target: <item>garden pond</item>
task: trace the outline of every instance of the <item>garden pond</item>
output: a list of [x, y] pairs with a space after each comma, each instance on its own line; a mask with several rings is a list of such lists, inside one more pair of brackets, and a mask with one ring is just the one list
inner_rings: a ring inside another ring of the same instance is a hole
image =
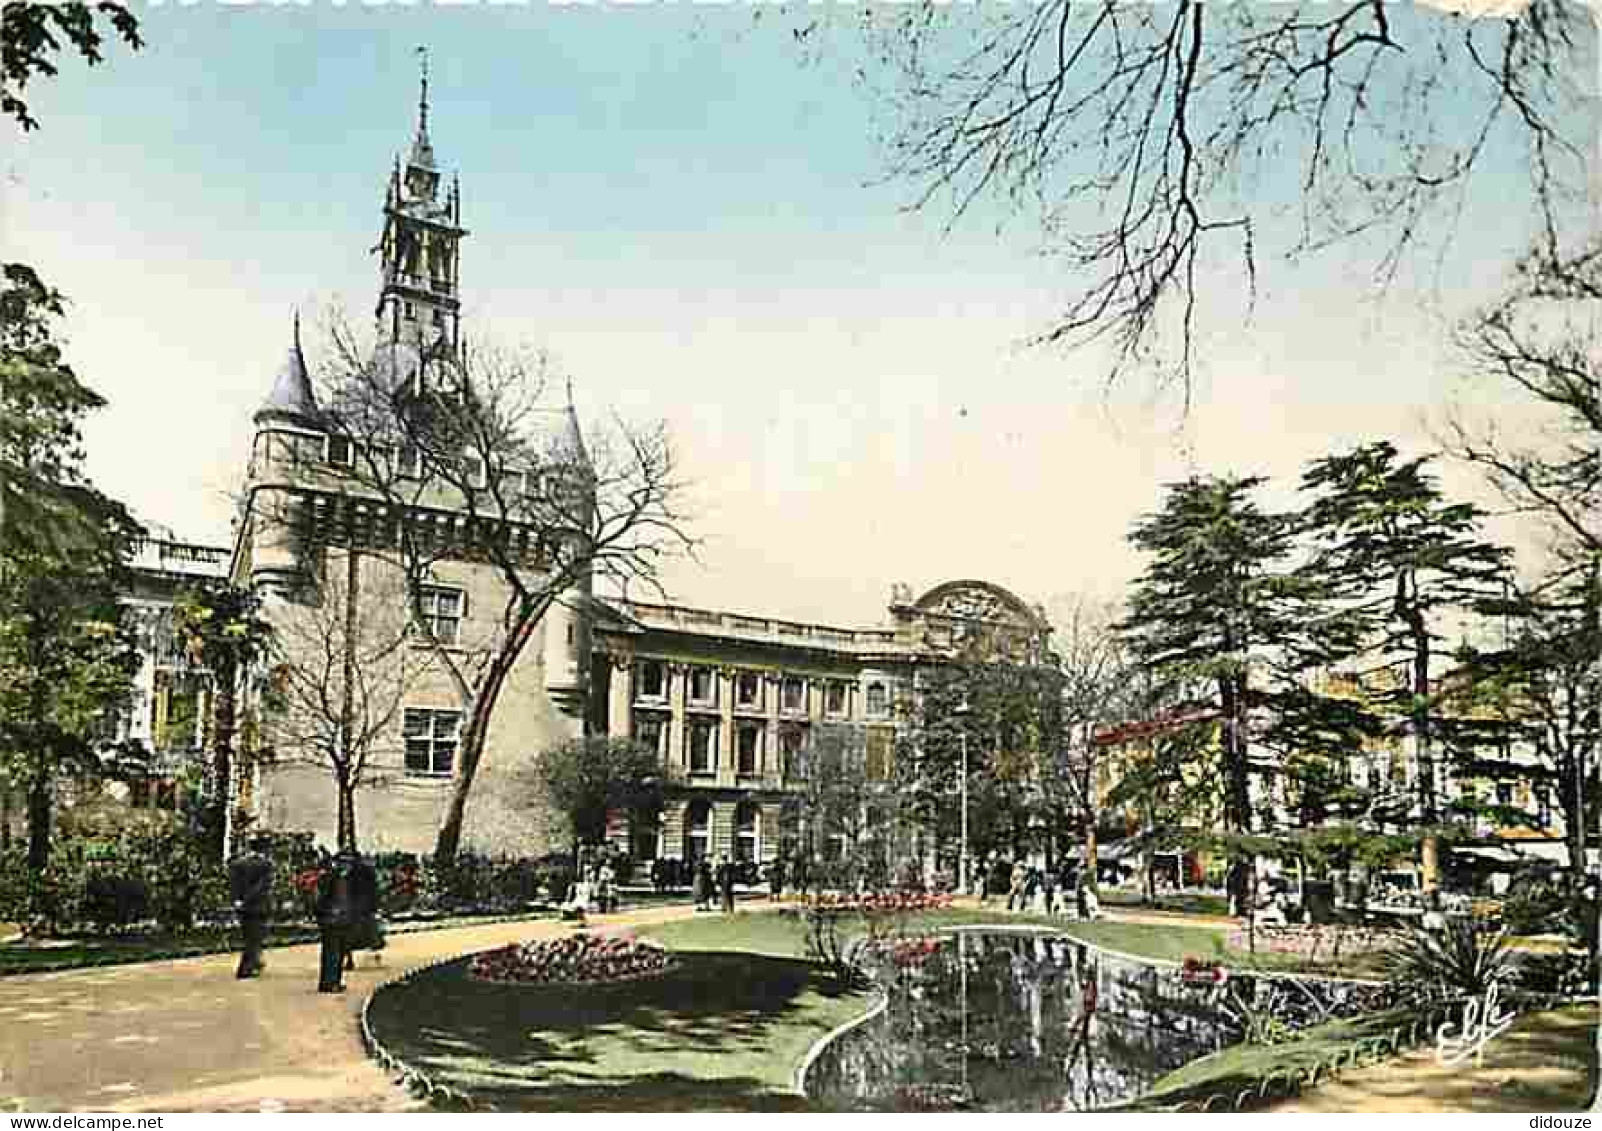
[[804, 1084], [811, 1101], [830, 1111], [959, 1111], [1032, 1112], [1099, 1109], [1136, 1099], [1176, 1068], [1245, 1039], [1270, 1040], [1327, 1020], [1385, 1007], [1385, 988], [1363, 983], [1241, 974], [1195, 963], [1186, 969], [1108, 953], [1061, 935], [990, 929], [962, 929], [926, 938], [875, 943], [864, 947], [858, 960], [886, 993], [882, 1011], [827, 1043], [806, 1071]]

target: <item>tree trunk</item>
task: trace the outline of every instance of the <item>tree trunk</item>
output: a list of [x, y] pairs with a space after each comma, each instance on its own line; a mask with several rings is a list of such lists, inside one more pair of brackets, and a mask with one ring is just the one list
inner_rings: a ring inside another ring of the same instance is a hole
[[458, 853], [465, 820], [466, 805], [487, 740], [490, 717], [509, 672], [538, 622], [531, 618], [518, 629], [512, 641], [494, 657], [474, 698], [466, 732], [459, 747], [459, 759], [450, 799], [436, 839], [435, 858], [438, 867], [448, 866]]
[[214, 730], [214, 749], [212, 766], [214, 795], [212, 801], [214, 824], [212, 850], [223, 860], [232, 855], [230, 840], [234, 832], [231, 809], [233, 803], [232, 748], [236, 718], [236, 673], [232, 660], [220, 660], [214, 675], [216, 686], [213, 710]]
[[357, 851], [357, 840], [355, 794], [354, 783], [350, 781], [346, 775], [340, 775], [336, 782], [338, 797], [337, 828], [337, 846], [340, 851]]
[[1398, 573], [1394, 610], [1406, 625], [1413, 650], [1410, 667], [1410, 719], [1414, 742], [1414, 763], [1418, 781], [1419, 818], [1426, 831], [1421, 847], [1421, 888], [1427, 894], [1439, 887], [1440, 855], [1439, 835], [1433, 830], [1438, 821], [1434, 759], [1430, 726], [1430, 643], [1422, 611], [1417, 604], [1416, 581], [1410, 581], [1410, 573]]
[[347, 547], [346, 560], [347, 568], [342, 666], [342, 688], [339, 748], [340, 762], [336, 768], [336, 781], [338, 792], [338, 843], [341, 850], [356, 852], [354, 781], [358, 752], [352, 745], [354, 730], [354, 686], [356, 675], [357, 613], [359, 594], [359, 554], [352, 544]]
[[42, 873], [48, 865], [53, 811], [53, 791], [51, 778], [47, 770], [37, 767], [29, 785], [28, 796], [28, 868], [35, 875]]

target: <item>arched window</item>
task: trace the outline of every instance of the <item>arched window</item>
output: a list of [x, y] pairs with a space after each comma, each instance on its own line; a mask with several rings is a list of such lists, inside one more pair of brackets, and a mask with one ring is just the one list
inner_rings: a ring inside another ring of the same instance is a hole
[[755, 861], [760, 859], [760, 809], [754, 802], [741, 802], [735, 812], [735, 858], [744, 861]]
[[711, 803], [705, 800], [697, 799], [687, 804], [684, 821], [684, 858], [690, 862], [711, 856]]

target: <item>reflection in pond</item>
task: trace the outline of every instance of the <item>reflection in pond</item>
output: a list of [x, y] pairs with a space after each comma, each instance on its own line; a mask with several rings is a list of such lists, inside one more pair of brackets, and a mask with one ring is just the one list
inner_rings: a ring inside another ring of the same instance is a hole
[[1351, 984], [1232, 975], [1223, 982], [1105, 954], [1061, 935], [966, 930], [923, 942], [878, 949], [864, 962], [888, 994], [886, 1011], [829, 1044], [807, 1074], [806, 1089], [813, 1101], [829, 1110], [979, 1110], [1025, 1112], [1092, 1109], [1136, 1098], [1163, 1076], [1191, 1060], [1244, 1039], [1255, 1026], [1294, 1028], [1376, 1007], [1376, 990]]

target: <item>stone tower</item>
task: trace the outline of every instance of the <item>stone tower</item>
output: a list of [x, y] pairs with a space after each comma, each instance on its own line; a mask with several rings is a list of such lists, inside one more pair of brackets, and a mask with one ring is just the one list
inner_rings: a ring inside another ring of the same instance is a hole
[[424, 55], [415, 133], [404, 164], [397, 155], [386, 190], [383, 231], [378, 247], [381, 277], [376, 312], [379, 343], [406, 343], [421, 348], [455, 349], [460, 339], [460, 304], [458, 294], [461, 239], [468, 233], [461, 227], [459, 181], [454, 175], [448, 191], [441, 195], [441, 177], [428, 131], [428, 74]]
[[[586, 569], [574, 583], [563, 590], [544, 619], [543, 664], [547, 691], [565, 714], [582, 720], [585, 716], [589, 690], [589, 669], [593, 615], [592, 571]], [[563, 512], [576, 518], [585, 527], [564, 532], [567, 538], [582, 540], [589, 537], [588, 523], [595, 507], [593, 473], [569, 387], [562, 423], [551, 447], [551, 463], [561, 481], [553, 488], [564, 496]]]

